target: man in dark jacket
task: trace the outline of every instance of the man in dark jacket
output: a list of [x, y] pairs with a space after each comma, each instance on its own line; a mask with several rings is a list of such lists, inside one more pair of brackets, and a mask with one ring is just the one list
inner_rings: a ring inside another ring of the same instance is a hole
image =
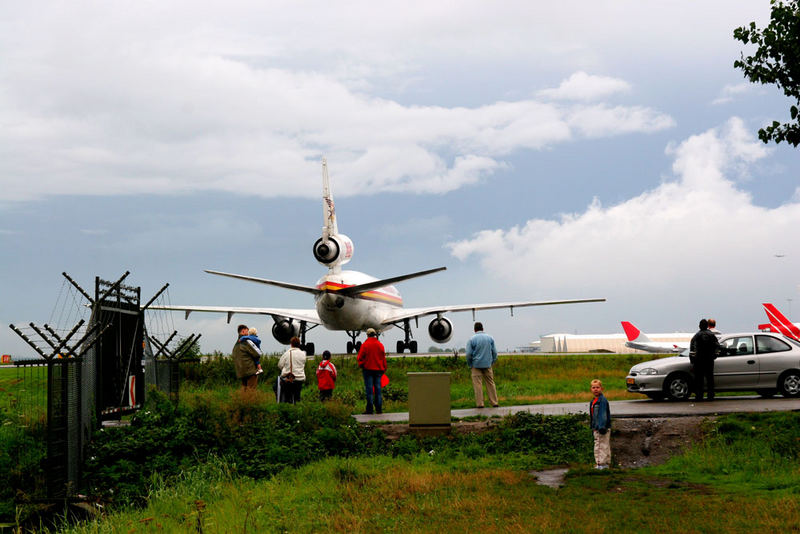
[[694, 388], [697, 401], [703, 401], [704, 379], [707, 384], [707, 396], [708, 400], [713, 400], [714, 396], [714, 361], [720, 346], [717, 337], [708, 328], [708, 322], [705, 318], [699, 321], [699, 330], [693, 337], [690, 344], [690, 357], [693, 367], [695, 381]]
[[260, 359], [260, 355], [252, 345], [245, 339], [241, 339], [245, 336], [249, 334], [247, 325], [239, 325], [237, 329], [238, 333], [237, 341], [232, 350], [232, 359], [234, 363], [237, 379], [241, 380], [242, 390], [255, 389], [258, 381], [256, 373], [257, 369], [257, 363]]
[[362, 344], [357, 357], [358, 366], [362, 369], [366, 395], [366, 414], [373, 414], [373, 391], [374, 393], [374, 406], [376, 413], [382, 414], [382, 390], [381, 379], [387, 367], [384, 345], [378, 340], [376, 331], [372, 328], [367, 328], [367, 340]]

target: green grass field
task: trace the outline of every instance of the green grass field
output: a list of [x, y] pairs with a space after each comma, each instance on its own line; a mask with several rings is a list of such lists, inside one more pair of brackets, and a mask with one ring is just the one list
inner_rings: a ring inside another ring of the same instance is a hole
[[[595, 377], [603, 381], [607, 397], [613, 400], [640, 399], [644, 396], [626, 392], [625, 377], [631, 366], [650, 357], [639, 355], [587, 354], [567, 354], [558, 356], [536, 355], [501, 355], [494, 369], [500, 405], [518, 405], [563, 402], [580, 402], [590, 399], [589, 382]], [[384, 412], [407, 411], [407, 372], [451, 372], [451, 405], [453, 409], [474, 407], [474, 398], [470, 374], [463, 355], [455, 359], [451, 354], [434, 357], [415, 357], [389, 358], [387, 373], [391, 383], [386, 387]], [[193, 370], [187, 369], [188, 380], [182, 388], [181, 395], [190, 395], [213, 390], [221, 394], [226, 383], [233, 389], [238, 387], [233, 378], [233, 368], [228, 358], [197, 365]], [[339, 377], [334, 395], [339, 401], [352, 406], [355, 413], [362, 413], [364, 406], [363, 382], [361, 372], [356, 365], [354, 356], [335, 355], [332, 360], [338, 369]], [[308, 402], [315, 401], [317, 395], [314, 371], [319, 361], [318, 357], [308, 362], [305, 372], [308, 379], [302, 397]], [[277, 375], [276, 358], [264, 358], [261, 363], [266, 371], [258, 387], [269, 392], [273, 380]]]
[[[523, 418], [517, 428], [501, 422], [486, 435], [385, 441], [380, 428], [359, 427], [348, 415], [363, 410], [362, 380], [353, 357], [335, 356], [340, 375], [334, 402], [324, 405], [317, 400], [315, 387], [306, 387], [301, 405], [276, 405], [268, 381], [276, 372], [274, 360], [264, 359], [267, 378], [253, 394], [241, 394], [228, 358], [187, 368], [178, 408], [154, 393], [155, 404], [140, 412], [133, 426], [105, 432], [94, 440], [87, 477], [92, 486], [84, 490], [102, 499], [110, 513], [101, 519], [62, 529], [66, 532], [425, 532], [442, 531], [531, 532], [775, 532], [800, 523], [800, 413], [780, 413], [726, 416], [709, 426], [707, 438], [661, 466], [632, 470], [591, 470], [591, 438], [582, 418]], [[587, 401], [589, 380], [603, 379], [609, 399], [642, 398], [625, 393], [624, 378], [630, 366], [643, 359], [638, 355], [502, 355], [495, 371], [502, 405]], [[451, 371], [453, 409], [474, 405], [468, 370], [462, 358], [390, 358], [386, 410], [407, 411], [407, 371]], [[18, 480], [42, 458], [23, 429], [0, 434], [11, 440], [0, 451], [0, 461]], [[557, 490], [536, 484], [530, 470], [566, 464], [570, 469], [565, 486]], [[34, 384], [0, 368], [0, 392], [19, 399], [36, 398], [19, 389]], [[5, 405], [3, 429], [15, 428]], [[305, 373], [311, 378], [316, 364], [310, 360]], [[24, 464], [7, 465], [13, 454]], [[17, 506], [18, 518], [31, 510]]]
[[798, 449], [800, 413], [724, 417], [707, 440], [661, 466], [635, 470], [594, 471], [585, 465], [572, 465], [564, 487], [556, 489], [538, 485], [527, 469], [516, 466], [517, 456], [500, 454], [477, 456], [426, 450], [410, 457], [375, 456], [352, 458], [325, 458], [260, 481], [235, 476], [227, 463], [215, 459], [183, 473], [176, 484], [157, 483], [145, 508], [120, 511], [107, 518], [68, 531], [79, 533], [114, 532], [551, 532], [766, 532], [793, 531], [800, 523], [800, 491]]

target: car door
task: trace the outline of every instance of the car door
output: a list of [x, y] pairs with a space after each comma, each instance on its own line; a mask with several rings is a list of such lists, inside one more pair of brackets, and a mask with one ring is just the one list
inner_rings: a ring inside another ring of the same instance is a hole
[[759, 365], [756, 357], [753, 336], [734, 336], [721, 340], [722, 349], [719, 356], [715, 361], [714, 371], [715, 381], [715, 389], [721, 390], [726, 389], [730, 390], [737, 389], [757, 389], [759, 382]]
[[784, 341], [773, 336], [764, 334], [760, 335], [756, 335], [756, 348], [760, 371], [759, 382], [761, 388], [776, 388], [777, 380], [782, 371], [795, 366], [797, 358], [793, 358], [790, 354], [792, 347]]

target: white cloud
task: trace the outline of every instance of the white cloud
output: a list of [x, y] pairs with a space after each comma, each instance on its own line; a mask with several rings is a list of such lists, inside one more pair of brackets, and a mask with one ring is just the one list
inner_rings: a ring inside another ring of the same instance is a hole
[[777, 276], [775, 268], [798, 269], [797, 259], [791, 267], [778, 267], [772, 258], [775, 247], [782, 248], [800, 226], [800, 203], [795, 200], [773, 209], [755, 206], [750, 194], [737, 188], [730, 175], [766, 156], [770, 152], [747, 132], [741, 120], [734, 118], [722, 126], [691, 137], [668, 151], [674, 156], [673, 170], [676, 178], [619, 204], [605, 208], [596, 201], [582, 213], [563, 215], [560, 220], [530, 219], [524, 226], [507, 229], [485, 230], [468, 239], [448, 244], [453, 255], [462, 260], [477, 255], [485, 271], [515, 287], [539, 287], [562, 296], [596, 296], [599, 291], [613, 300], [603, 312], [634, 319], [633, 313], [650, 314], [655, 306], [662, 312], [698, 316], [705, 312], [737, 316], [746, 313], [754, 317], [759, 313], [758, 302], [772, 294], [783, 295], [785, 276]]
[[[366, 190], [444, 193], [488, 177], [505, 166], [502, 158], [516, 150], [539, 149], [575, 138], [658, 131], [675, 125], [669, 115], [641, 106], [558, 106], [533, 100], [498, 102], [475, 108], [432, 106], [405, 106], [389, 100], [356, 93], [328, 76], [273, 69], [258, 69], [216, 57], [159, 57], [154, 54], [123, 65], [112, 65], [101, 96], [97, 90], [98, 78], [87, 71], [69, 81], [77, 91], [53, 92], [48, 107], [36, 107], [20, 93], [0, 101], [0, 114], [13, 118], [0, 135], [7, 156], [0, 161], [4, 200], [25, 200], [41, 195], [77, 194], [108, 195], [147, 193], [171, 194], [197, 190], [252, 191], [263, 196], [296, 195], [318, 179], [320, 154], [326, 153], [337, 181], [337, 194], [346, 195]], [[148, 87], [128, 85], [128, 79], [151, 79], [161, 92], [155, 95]], [[75, 94], [84, 91], [90, 95], [84, 102], [74, 102]], [[40, 185], [34, 189], [28, 186], [33, 179]]]
[[617, 78], [587, 74], [586, 72], [579, 71], [574, 73], [567, 79], [562, 81], [558, 88], [540, 90], [537, 95], [547, 99], [589, 101], [603, 99], [618, 93], [626, 93], [631, 91], [630, 83]]
[[712, 101], [712, 105], [718, 105], [732, 102], [738, 96], [751, 92], [755, 89], [755, 85], [747, 82], [736, 84], [728, 84], [724, 86], [719, 96]]
[[[221, 6], [211, 3], [130, 4], [124, 7], [92, 3], [13, 5], [0, 23], [0, 48], [3, 58], [0, 87], [0, 197], [15, 201], [44, 195], [79, 194], [117, 195], [136, 193], [178, 194], [198, 190], [254, 190], [263, 195], [293, 195], [318, 179], [320, 155], [327, 153], [333, 175], [347, 183], [336, 188], [339, 195], [355, 194], [368, 186], [374, 191], [446, 192], [493, 176], [514, 151], [544, 149], [573, 139], [658, 131], [675, 125], [669, 114], [632, 100], [629, 76], [643, 66], [657, 64], [660, 72], [676, 60], [698, 69], [698, 48], [714, 61], [736, 51], [734, 40], [718, 39], [718, 32], [768, 14], [768, 5], [755, 10], [750, 2], [686, 2], [686, 7], [645, 5], [627, 0], [608, 0], [594, 3], [573, 2], [539, 5], [514, 2], [495, 5], [470, 0], [456, 5], [415, 2], [402, 11], [374, 2], [351, 2], [346, 5], [235, 2]], [[482, 76], [495, 76], [502, 90], [481, 93]], [[550, 80], [563, 80], [558, 87], [524, 97]]]

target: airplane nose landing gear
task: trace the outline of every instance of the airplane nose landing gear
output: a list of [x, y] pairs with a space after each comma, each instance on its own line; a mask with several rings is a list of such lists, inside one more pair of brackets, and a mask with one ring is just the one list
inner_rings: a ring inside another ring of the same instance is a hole
[[356, 341], [357, 336], [360, 334], [360, 331], [347, 331], [347, 334], [351, 337], [351, 341], [348, 341], [346, 347], [348, 355], [354, 352], [357, 353], [359, 352], [362, 345], [362, 341]]

